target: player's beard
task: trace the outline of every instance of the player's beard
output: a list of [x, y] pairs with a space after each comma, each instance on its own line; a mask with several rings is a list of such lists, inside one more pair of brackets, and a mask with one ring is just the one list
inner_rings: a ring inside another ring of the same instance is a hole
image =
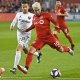
[[35, 14], [39, 17], [42, 15], [40, 14]]
[[28, 10], [23, 10], [23, 12], [24, 14], [28, 13]]
[[40, 13], [36, 13], [36, 16], [40, 17], [41, 15], [41, 11]]

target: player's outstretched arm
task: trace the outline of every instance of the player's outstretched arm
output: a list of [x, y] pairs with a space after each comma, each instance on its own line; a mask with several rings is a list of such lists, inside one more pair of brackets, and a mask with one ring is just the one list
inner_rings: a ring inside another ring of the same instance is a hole
[[68, 17], [68, 13], [66, 12], [64, 13], [59, 13], [56, 15], [60, 16], [64, 16]]
[[61, 12], [58, 12], [57, 15], [60, 16], [64, 16], [65, 17], [66, 16], [67, 18], [69, 14], [68, 13], [64, 8], [63, 6], [61, 9]]
[[56, 26], [54, 27], [58, 29], [59, 27], [57, 20], [55, 20], [53, 16], [50, 14], [48, 14], [48, 17], [51, 22]]
[[27, 32], [35, 28], [34, 24], [32, 24], [31, 27], [30, 27], [27, 29], [22, 29], [22, 32]]
[[17, 13], [10, 26], [10, 27], [11, 32], [14, 28], [18, 20], [18, 13]]

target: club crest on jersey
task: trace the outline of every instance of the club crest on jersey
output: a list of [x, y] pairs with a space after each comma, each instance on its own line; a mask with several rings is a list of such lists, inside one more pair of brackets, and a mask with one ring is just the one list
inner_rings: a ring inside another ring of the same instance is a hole
[[39, 22], [40, 24], [44, 24], [44, 20], [40, 20]]
[[20, 17], [21, 19], [21, 16]]
[[29, 15], [28, 17], [29, 21], [31, 18]]

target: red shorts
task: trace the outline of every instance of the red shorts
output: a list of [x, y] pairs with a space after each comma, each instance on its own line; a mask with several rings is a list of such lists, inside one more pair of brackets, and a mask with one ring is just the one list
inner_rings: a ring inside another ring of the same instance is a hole
[[52, 35], [44, 39], [38, 38], [32, 43], [32, 45], [35, 49], [36, 47], [36, 50], [40, 49], [46, 44], [47, 44], [51, 47], [54, 48], [54, 49], [59, 47], [60, 46], [61, 46], [59, 42], [55, 37], [55, 36]]
[[63, 24], [59, 24], [59, 29], [54, 28], [56, 29], [53, 31], [56, 31], [60, 33], [60, 29], [61, 30], [66, 34], [69, 33], [69, 30], [66, 24], [67, 23], [61, 23]]

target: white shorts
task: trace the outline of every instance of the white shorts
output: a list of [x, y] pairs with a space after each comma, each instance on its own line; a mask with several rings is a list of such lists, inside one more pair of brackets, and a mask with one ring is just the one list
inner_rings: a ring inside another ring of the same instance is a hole
[[29, 47], [28, 46], [28, 44], [30, 40], [31, 36], [31, 32], [27, 32], [21, 33], [18, 31], [17, 32], [17, 38], [18, 44], [21, 44], [23, 48]]

